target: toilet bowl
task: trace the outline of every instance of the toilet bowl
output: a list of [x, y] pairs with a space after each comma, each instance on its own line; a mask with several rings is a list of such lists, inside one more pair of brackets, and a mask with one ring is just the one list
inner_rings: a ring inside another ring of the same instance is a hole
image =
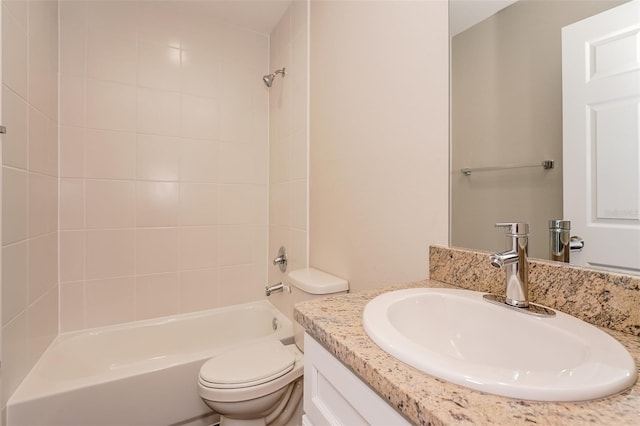
[[200, 396], [211, 409], [221, 415], [221, 425], [226, 426], [241, 425], [245, 426], [277, 424], [284, 425], [300, 403], [302, 392], [303, 356], [294, 344], [285, 345], [278, 341], [267, 341], [249, 344], [224, 353], [210, 359], [201, 367], [198, 383]]
[[[285, 345], [278, 341], [270, 341], [251, 343], [219, 355], [207, 361], [201, 368], [198, 383], [200, 396], [209, 407], [221, 416], [221, 426], [287, 426], [291, 424], [300, 424], [302, 415], [301, 403], [303, 384], [303, 337], [302, 328], [294, 325], [294, 338], [295, 344]], [[287, 297], [292, 310], [294, 303], [315, 298], [348, 293], [348, 281], [313, 268], [306, 268], [290, 272], [283, 280], [283, 288], [288, 289], [277, 296]]]

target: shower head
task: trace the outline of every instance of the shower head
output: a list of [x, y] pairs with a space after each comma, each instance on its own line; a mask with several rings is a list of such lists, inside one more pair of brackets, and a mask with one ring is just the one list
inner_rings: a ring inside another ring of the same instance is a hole
[[263, 80], [267, 87], [271, 87], [274, 79], [275, 78], [275, 74], [273, 73], [271, 74], [270, 74], [263, 76]]
[[285, 68], [284, 67], [281, 69], [279, 69], [270, 74], [263, 76], [263, 82], [268, 86], [266, 87], [271, 87], [275, 78], [277, 74], [282, 74], [283, 78], [286, 74]]

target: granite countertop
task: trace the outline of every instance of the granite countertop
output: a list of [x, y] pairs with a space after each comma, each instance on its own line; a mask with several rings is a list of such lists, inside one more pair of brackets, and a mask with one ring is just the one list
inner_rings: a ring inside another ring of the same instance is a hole
[[[367, 302], [382, 293], [403, 288], [420, 287], [456, 287], [434, 280], [426, 280], [410, 284], [304, 302], [296, 305], [294, 316], [306, 331], [414, 424], [422, 425], [497, 424], [505, 425], [530, 424], [555, 425], [583, 425], [588, 423], [606, 425], [640, 425], [640, 384], [636, 383], [632, 388], [613, 396], [595, 401], [564, 403], [550, 403], [518, 400], [484, 393], [446, 382], [423, 373], [399, 361], [380, 349], [367, 335], [362, 326], [362, 315]], [[636, 365], [640, 365], [640, 338], [634, 335], [603, 328], [626, 347], [634, 358]]]

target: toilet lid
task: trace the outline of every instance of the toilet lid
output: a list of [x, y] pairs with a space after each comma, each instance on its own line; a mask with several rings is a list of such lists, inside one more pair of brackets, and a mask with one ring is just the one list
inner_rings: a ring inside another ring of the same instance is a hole
[[239, 347], [209, 359], [201, 368], [200, 375], [201, 382], [211, 388], [238, 388], [258, 385], [275, 379], [285, 374], [293, 369], [295, 361], [295, 354], [289, 350], [278, 340], [268, 340]]

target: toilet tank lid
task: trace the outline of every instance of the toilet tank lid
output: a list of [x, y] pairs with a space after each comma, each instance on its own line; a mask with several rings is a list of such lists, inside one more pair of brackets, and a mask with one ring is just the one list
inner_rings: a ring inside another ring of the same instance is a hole
[[343, 292], [348, 290], [348, 281], [344, 279], [313, 268], [305, 268], [292, 271], [288, 273], [289, 280], [291, 284], [303, 291], [312, 294], [327, 294]]

